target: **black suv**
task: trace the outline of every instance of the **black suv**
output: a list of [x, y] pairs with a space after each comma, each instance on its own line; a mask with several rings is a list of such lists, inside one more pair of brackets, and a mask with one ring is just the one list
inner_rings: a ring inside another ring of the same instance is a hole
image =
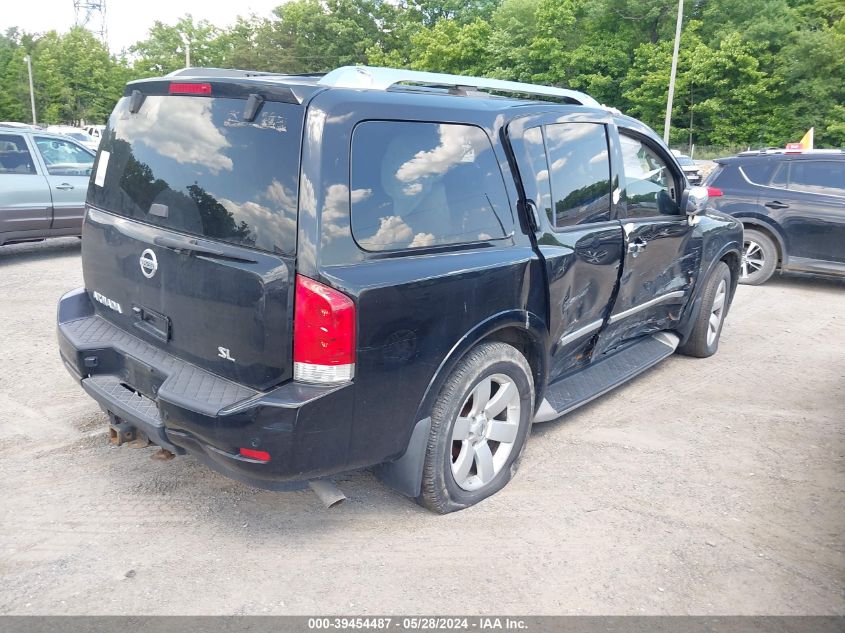
[[649, 128], [574, 91], [487, 79], [349, 66], [321, 76], [284, 76], [212, 69], [130, 83], [108, 122], [90, 184], [82, 250], [85, 286], [62, 297], [58, 311], [59, 344], [66, 367], [109, 414], [114, 439], [146, 439], [175, 454], [191, 454], [228, 476], [265, 488], [286, 489], [346, 471], [373, 466], [383, 481], [438, 513], [467, 507], [502, 488], [511, 477], [533, 422], [554, 419], [629, 379], [680, 349], [694, 357], [714, 354], [739, 273], [743, 229], [736, 220], [707, 209], [706, 189], [689, 187], [670, 151]]
[[763, 150], [717, 160], [717, 167], [707, 179], [717, 209], [739, 218], [745, 228], [745, 235], [740, 282], [758, 286], [768, 280], [777, 269], [845, 277], [845, 150], [820, 150], [799, 152]]

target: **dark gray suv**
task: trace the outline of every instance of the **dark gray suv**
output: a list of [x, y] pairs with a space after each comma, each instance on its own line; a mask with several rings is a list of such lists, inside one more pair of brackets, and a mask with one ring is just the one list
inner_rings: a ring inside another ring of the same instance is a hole
[[755, 285], [765, 283], [777, 270], [845, 277], [845, 150], [786, 151], [782, 150], [765, 150], [760, 152], [747, 152], [734, 157], [720, 159], [707, 181], [716, 208], [739, 219], [745, 227], [745, 233], [740, 283]]

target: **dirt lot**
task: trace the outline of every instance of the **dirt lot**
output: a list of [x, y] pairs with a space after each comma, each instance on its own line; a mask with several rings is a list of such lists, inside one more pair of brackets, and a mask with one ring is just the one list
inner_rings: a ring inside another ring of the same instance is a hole
[[0, 248], [0, 332], [4, 333], [0, 362], [0, 614], [219, 614], [350, 613], [725, 614], [845, 614], [845, 440], [845, 284], [803, 279], [776, 280], [762, 288], [741, 287], [724, 330], [720, 354], [706, 361], [675, 356], [639, 379], [562, 420], [535, 427], [519, 475], [502, 493], [475, 508], [445, 517], [434, 516], [379, 484], [370, 473], [353, 474], [339, 482], [350, 501], [334, 510], [324, 510], [310, 492], [274, 493], [252, 489], [217, 476], [186, 457], [164, 463], [150, 459], [153, 449], [112, 448], [106, 440], [106, 418], [61, 367], [55, 343], [54, 312], [59, 294], [82, 283], [77, 240]]

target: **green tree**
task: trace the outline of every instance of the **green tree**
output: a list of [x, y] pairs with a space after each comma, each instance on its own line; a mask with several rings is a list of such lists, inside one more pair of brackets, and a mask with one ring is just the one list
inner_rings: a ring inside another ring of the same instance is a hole
[[156, 21], [149, 31], [146, 39], [137, 43], [130, 47], [130, 54], [137, 56], [132, 68], [137, 76], [159, 76], [183, 68], [185, 64], [185, 37], [190, 44], [191, 67], [221, 67], [232, 46], [231, 41], [222, 30], [203, 20], [195, 23], [191, 15], [187, 14], [181, 18], [173, 26]]

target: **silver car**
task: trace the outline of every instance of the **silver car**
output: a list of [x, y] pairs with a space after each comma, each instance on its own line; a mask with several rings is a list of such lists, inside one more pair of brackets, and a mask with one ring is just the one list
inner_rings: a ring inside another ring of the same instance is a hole
[[13, 242], [38, 240], [51, 237], [80, 235], [89, 180], [95, 156], [93, 152], [65, 136], [32, 129], [4, 126], [0, 126], [0, 245]]

